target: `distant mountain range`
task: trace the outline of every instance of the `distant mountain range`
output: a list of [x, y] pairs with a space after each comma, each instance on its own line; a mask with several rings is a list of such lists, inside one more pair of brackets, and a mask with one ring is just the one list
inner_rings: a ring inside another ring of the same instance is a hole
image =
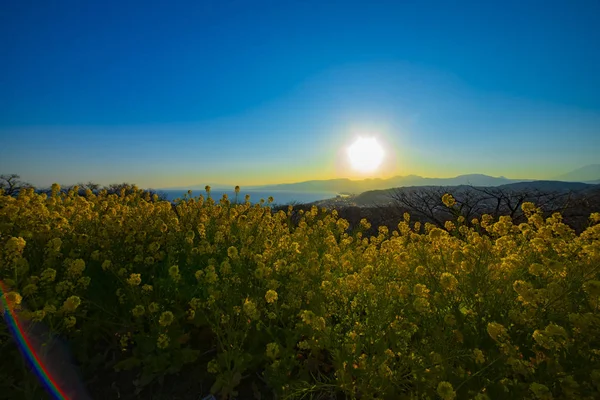
[[[550, 181], [546, 180], [542, 181], [531, 179], [510, 179], [503, 177], [496, 177], [480, 174], [472, 174], [462, 175], [452, 178], [428, 178], [415, 175], [399, 176], [386, 179], [372, 179], [356, 180], [344, 179], [314, 180], [296, 183], [243, 187], [243, 190], [252, 191], [291, 192], [321, 192], [357, 194], [373, 190], [382, 190], [392, 188], [416, 186], [454, 186], [467, 185], [492, 187], [520, 183], [537, 182], [545, 187], [556, 187], [556, 181], [569, 182], [579, 182], [591, 184], [600, 184], [600, 164], [594, 164], [583, 167], [560, 176], [555, 180]], [[163, 189], [194, 190], [204, 190], [205, 184], [198, 184], [185, 187], [169, 188]], [[215, 190], [223, 189], [232, 191], [233, 187], [229, 185], [209, 184]]]
[[[598, 185], [578, 182], [550, 181], [532, 181], [512, 183], [496, 186], [506, 194], [517, 192], [530, 192], [534, 194], [536, 190], [540, 193], [566, 193], [571, 192], [584, 193], [588, 191], [596, 191], [599, 189]], [[355, 196], [351, 196], [346, 199], [328, 199], [315, 202], [313, 203], [320, 206], [327, 206], [331, 205], [336, 206], [352, 205], [361, 206], [372, 206], [376, 204], [383, 205], [393, 202], [392, 197], [399, 193], [405, 192], [410, 192], [416, 188], [419, 190], [427, 188], [427, 186], [413, 186], [409, 187], [400, 187], [378, 190], [365, 191]], [[444, 190], [446, 190], [450, 193], [455, 194], [468, 190], [468, 186], [461, 185], [455, 186], [445, 186]], [[440, 185], [434, 185], [429, 188], [437, 189]]]
[[495, 177], [479, 174], [471, 174], [467, 175], [462, 175], [452, 178], [428, 178], [414, 175], [404, 176], [399, 176], [386, 179], [375, 179], [353, 180], [347, 179], [315, 180], [297, 183], [272, 185], [257, 187], [256, 190], [267, 191], [286, 191], [311, 192], [361, 193], [367, 191], [409, 186], [456, 186], [460, 185], [495, 186], [516, 182], [520, 182], [523, 180], [513, 180], [502, 177]]
[[600, 183], [600, 164], [592, 164], [580, 168], [565, 174], [559, 176], [554, 179], [558, 181], [577, 182]]

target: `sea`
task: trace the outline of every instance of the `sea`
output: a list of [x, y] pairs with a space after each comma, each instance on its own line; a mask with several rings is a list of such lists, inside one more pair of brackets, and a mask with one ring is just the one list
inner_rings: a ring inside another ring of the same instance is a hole
[[[321, 200], [335, 198], [338, 194], [334, 192], [301, 192], [279, 191], [262, 191], [242, 190], [237, 196], [238, 201], [242, 204], [245, 200], [245, 194], [250, 195], [250, 202], [253, 204], [259, 203], [262, 198], [266, 203], [269, 196], [273, 197], [273, 205], [279, 205], [300, 204], [309, 203]], [[174, 190], [172, 189], [162, 190], [157, 191], [166, 195], [168, 200], [172, 202], [178, 198], [182, 198], [187, 194], [187, 190]], [[218, 200], [222, 198], [223, 194], [226, 194], [231, 202], [235, 202], [236, 196], [235, 191], [211, 190], [210, 194], [213, 199]], [[197, 197], [201, 195], [206, 199], [207, 196], [205, 190], [192, 190], [191, 197]]]

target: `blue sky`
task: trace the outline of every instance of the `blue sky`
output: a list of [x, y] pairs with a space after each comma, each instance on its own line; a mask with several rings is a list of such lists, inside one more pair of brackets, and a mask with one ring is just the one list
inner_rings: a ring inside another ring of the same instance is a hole
[[547, 179], [597, 161], [600, 148], [600, 29], [597, 24], [600, 1], [480, 2], [374, 1], [355, 2], [267, 1], [90, 2], [66, 1], [6, 1], [0, 10], [0, 140], [0, 173], [16, 173], [36, 186], [92, 180], [103, 184], [126, 181], [153, 188], [205, 183], [249, 185], [344, 177], [361, 178], [347, 166], [344, 150], [358, 135], [374, 135], [386, 149], [386, 160], [373, 177], [415, 174], [440, 178], [475, 172], [517, 178]]

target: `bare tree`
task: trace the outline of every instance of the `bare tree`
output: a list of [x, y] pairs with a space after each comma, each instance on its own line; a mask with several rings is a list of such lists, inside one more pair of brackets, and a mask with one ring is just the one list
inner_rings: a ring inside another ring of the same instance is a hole
[[[566, 222], [578, 230], [583, 227], [591, 212], [600, 211], [600, 185], [588, 186], [581, 188], [557, 188], [550, 185], [546, 188], [533, 185], [527, 185], [502, 187], [479, 187], [466, 185], [451, 187], [414, 187], [393, 189], [390, 194], [398, 209], [405, 210], [423, 222], [430, 222], [442, 228], [445, 222], [454, 218], [453, 212], [463, 216], [468, 223], [473, 218], [480, 217], [484, 214], [490, 214], [496, 219], [502, 215], [508, 215], [516, 222], [523, 221], [525, 217], [520, 206], [525, 202], [532, 202], [547, 216], [559, 211]], [[442, 203], [442, 196], [446, 193], [451, 193], [456, 202], [452, 212]]]
[[390, 196], [399, 206], [408, 209], [408, 212], [416, 216], [424, 222], [431, 222], [440, 227], [443, 227], [445, 221], [452, 218], [452, 214], [442, 202], [441, 199], [444, 194], [448, 192], [448, 188], [440, 187], [429, 187], [418, 187], [398, 188], [391, 191]]
[[26, 182], [21, 181], [19, 174], [2, 174], [0, 177], [0, 189], [4, 189], [4, 194], [11, 196], [17, 196], [21, 189], [30, 188], [34, 187], [32, 185]]

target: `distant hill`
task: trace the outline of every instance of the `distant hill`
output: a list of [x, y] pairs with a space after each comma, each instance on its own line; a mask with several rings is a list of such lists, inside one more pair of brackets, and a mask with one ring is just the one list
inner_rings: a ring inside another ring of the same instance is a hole
[[498, 186], [516, 182], [529, 181], [531, 180], [518, 180], [508, 179], [504, 177], [493, 177], [481, 174], [470, 174], [466, 175], [462, 175], [452, 178], [427, 178], [415, 175], [399, 176], [386, 179], [373, 179], [355, 180], [345, 179], [315, 180], [296, 183], [271, 185], [248, 188], [253, 190], [270, 191], [316, 192], [360, 193], [371, 190], [379, 190], [397, 187], [418, 186], [453, 186], [464, 185], [487, 186]]
[[[369, 191], [393, 188], [417, 186], [452, 186], [469, 185], [487, 187], [494, 187], [519, 183], [539, 182], [540, 187], [546, 190], [559, 184], [555, 182], [574, 182], [596, 184], [600, 184], [600, 164], [591, 164], [562, 175], [553, 180], [541, 181], [530, 179], [510, 179], [503, 177], [494, 177], [482, 174], [469, 174], [461, 175], [451, 178], [428, 178], [415, 175], [397, 176], [386, 179], [379, 178], [358, 180], [351, 180], [346, 178], [323, 180], [312, 180], [304, 182], [242, 187], [243, 190], [272, 192], [341, 193], [350, 193], [357, 194]], [[158, 190], [185, 190], [204, 191], [205, 184], [194, 184], [196, 185], [162, 188]], [[236, 185], [209, 183], [213, 190], [232, 190]]]
[[561, 181], [574, 182], [587, 182], [600, 183], [600, 164], [591, 164], [586, 166], [582, 167], [570, 172], [559, 176], [554, 179]]
[[560, 181], [540, 180], [538, 181], [513, 183], [499, 186], [501, 188], [521, 190], [529, 189], [552, 192], [553, 191], [579, 191], [594, 187], [593, 184], [578, 182]]
[[[583, 192], [589, 190], [596, 190], [598, 185], [575, 182], [549, 181], [530, 181], [526, 182], [518, 182], [495, 186], [507, 192], [514, 190], [519, 192], [523, 191], [534, 190], [547, 193], [566, 192], [572, 191], [577, 192]], [[366, 191], [347, 200], [359, 206], [370, 206], [376, 204], [385, 204], [391, 202], [391, 196], [398, 191], [431, 188], [437, 188], [441, 186], [445, 186], [449, 193], [458, 193], [468, 189], [467, 185], [430, 185], [426, 186], [415, 186], [390, 188], [382, 190], [376, 190]], [[485, 185], [472, 185], [481, 188]], [[326, 200], [319, 203], [325, 204]]]
[[234, 189], [236, 185], [232, 185], [213, 183], [206, 184], [197, 184], [186, 186], [181, 186], [162, 188], [156, 190], [187, 190], [200, 191], [204, 192], [207, 185], [211, 187], [211, 190], [215, 190], [219, 191], [224, 190], [230, 191]]

